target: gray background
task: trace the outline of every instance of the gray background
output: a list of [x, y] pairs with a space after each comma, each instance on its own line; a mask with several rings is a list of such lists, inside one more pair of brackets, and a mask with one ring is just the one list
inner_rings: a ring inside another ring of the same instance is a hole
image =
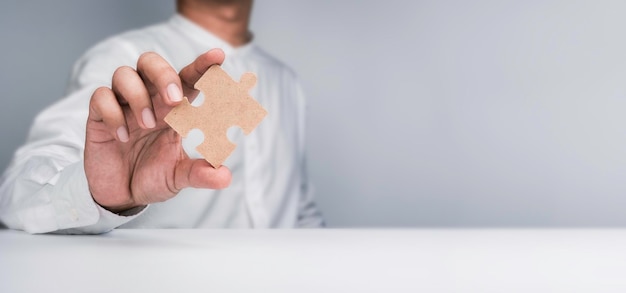
[[[316, 183], [318, 199], [330, 226], [626, 226], [626, 4], [622, 1], [469, 1], [257, 0], [252, 25], [258, 43], [299, 72], [309, 98], [309, 154], [312, 179]], [[0, 166], [7, 165], [15, 148], [23, 142], [34, 114], [61, 96], [73, 61], [98, 40], [121, 31], [167, 19], [174, 10], [173, 0], [109, 1], [43, 1], [11, 0], [0, 2], [1, 77], [0, 94], [2, 98]]]

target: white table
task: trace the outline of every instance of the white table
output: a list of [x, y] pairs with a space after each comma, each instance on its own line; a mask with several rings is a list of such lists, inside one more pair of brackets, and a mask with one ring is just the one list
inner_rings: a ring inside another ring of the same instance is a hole
[[88, 236], [32, 235], [16, 231], [0, 230], [0, 292], [626, 292], [626, 230], [609, 230], [453, 229], [417, 229], [409, 230], [117, 230], [104, 235]]

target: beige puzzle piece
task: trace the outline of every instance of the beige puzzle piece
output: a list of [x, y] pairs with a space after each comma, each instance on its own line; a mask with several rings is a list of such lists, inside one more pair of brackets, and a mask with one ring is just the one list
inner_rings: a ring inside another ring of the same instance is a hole
[[192, 129], [200, 129], [204, 135], [204, 141], [195, 148], [214, 168], [219, 168], [236, 147], [227, 137], [227, 131], [231, 126], [236, 125], [240, 127], [246, 135], [253, 131], [268, 113], [256, 100], [249, 95], [249, 90], [256, 84], [256, 76], [252, 73], [246, 73], [241, 76], [240, 82], [235, 81], [218, 65], [212, 65], [193, 86], [204, 94], [204, 102], [198, 107], [192, 106], [185, 96], [182, 103], [171, 110], [164, 119], [177, 133], [185, 138]]

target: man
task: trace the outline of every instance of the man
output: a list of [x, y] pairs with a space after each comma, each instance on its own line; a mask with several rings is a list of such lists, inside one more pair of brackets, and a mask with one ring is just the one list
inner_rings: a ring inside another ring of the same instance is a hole
[[[36, 233], [103, 233], [118, 227], [137, 228], [256, 227], [315, 227], [324, 225], [308, 185], [304, 155], [304, 98], [295, 76], [290, 70], [254, 45], [248, 27], [252, 5], [252, 0], [179, 0], [176, 5], [178, 13], [165, 23], [123, 34], [104, 41], [87, 52], [75, 65], [66, 97], [42, 112], [35, 120], [26, 144], [17, 151], [12, 163], [5, 173], [0, 188], [0, 220], [10, 228]], [[189, 158], [185, 151], [192, 152], [194, 146], [182, 145], [180, 136], [163, 122], [164, 116], [186, 96], [193, 100], [199, 93], [192, 86], [212, 64], [219, 64], [236, 79], [248, 70], [258, 74], [258, 81], [251, 93], [270, 113], [252, 134], [244, 137], [235, 135], [234, 141], [239, 146], [221, 168], [214, 169], [205, 160]]]

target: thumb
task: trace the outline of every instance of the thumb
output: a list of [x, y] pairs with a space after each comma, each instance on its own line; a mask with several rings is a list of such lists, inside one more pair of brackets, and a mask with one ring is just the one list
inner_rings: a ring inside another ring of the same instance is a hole
[[225, 58], [224, 52], [220, 49], [211, 49], [198, 57], [190, 64], [183, 68], [179, 73], [182, 84], [183, 94], [188, 97], [189, 101], [193, 101], [198, 93], [194, 86], [195, 84], [210, 67], [215, 64], [222, 64]]
[[216, 169], [211, 166], [208, 162], [202, 159], [184, 159], [179, 161], [175, 169], [175, 187], [179, 190], [187, 187], [217, 189], [222, 189], [228, 187], [231, 181], [232, 176], [230, 171], [226, 166], [222, 166]]

